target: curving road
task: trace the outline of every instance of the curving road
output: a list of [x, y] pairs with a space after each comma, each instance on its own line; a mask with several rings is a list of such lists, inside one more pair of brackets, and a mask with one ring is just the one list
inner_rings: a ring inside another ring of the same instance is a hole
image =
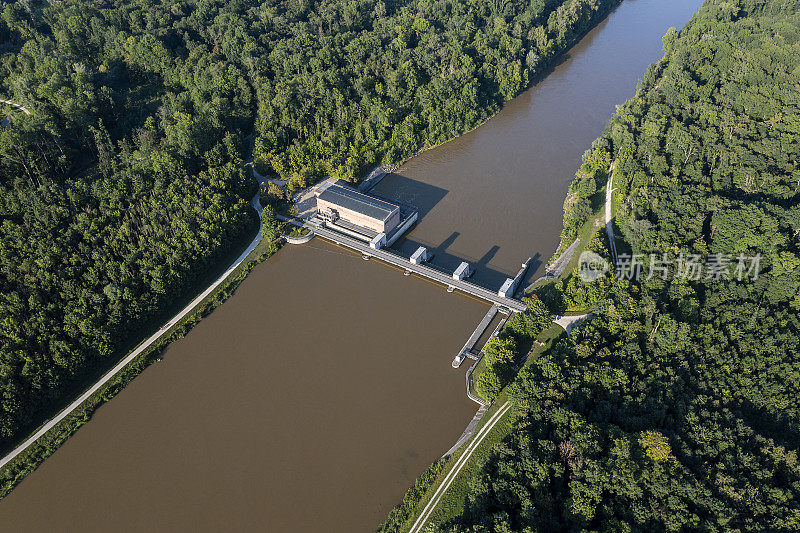
[[447, 490], [463, 468], [475, 450], [490, 432], [496, 424], [505, 414], [511, 406], [510, 402], [506, 402], [499, 409], [487, 422], [480, 430], [439, 486], [432, 497], [410, 529], [408, 533], [419, 533], [422, 529], [437, 505]]
[[0, 98], [0, 103], [7, 104], [13, 107], [27, 115], [31, 115], [31, 112], [26, 108], [21, 105], [9, 100], [1, 99]]
[[[260, 228], [258, 233], [248, 246], [226, 271], [185, 307], [168, 321], [154, 334], [143, 342], [76, 399], [22, 443], [0, 460], [0, 468], [3, 467], [80, 406], [83, 402], [100, 389], [139, 355], [168, 332], [171, 326], [183, 318], [192, 311], [238, 267], [259, 243], [262, 237]], [[251, 205], [260, 215], [261, 209], [258, 193], [251, 201]]]

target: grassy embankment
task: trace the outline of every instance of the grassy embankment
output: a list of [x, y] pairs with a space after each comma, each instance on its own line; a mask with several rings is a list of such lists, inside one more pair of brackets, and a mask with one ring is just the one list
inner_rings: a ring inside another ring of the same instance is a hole
[[[390, 514], [380, 531], [387, 533], [392, 532], [402, 533], [408, 531], [416, 518], [430, 500], [435, 490], [443, 481], [452, 467], [460, 458], [467, 446], [465, 444], [451, 456], [446, 459], [440, 459], [418, 478], [414, 486], [407, 492], [402, 501]], [[509, 416], [507, 412], [475, 450], [430, 517], [429, 523], [440, 524], [460, 514], [464, 500], [469, 490], [468, 481], [481, 466], [486, 459], [493, 445], [501, 441], [510, 431]], [[554, 324], [540, 335], [539, 340], [541, 344], [533, 347], [526, 361], [526, 365], [548, 349], [564, 331], [558, 326]], [[504, 389], [476, 427], [475, 435], [492, 416], [508, 399]]]
[[[267, 243], [263, 239], [228, 277], [196, 306], [193, 311], [171, 325], [163, 336], [106, 383], [104, 387], [89, 397], [83, 404], [5, 466], [0, 473], [0, 498], [4, 497], [29, 473], [35, 469], [85, 423], [89, 420], [96, 409], [112, 398], [149, 365], [159, 360], [163, 352], [172, 342], [185, 336], [198, 322], [231, 296], [253, 267], [276, 252], [280, 248], [279, 240]], [[205, 276], [201, 276], [191, 291], [157, 316], [137, 338], [141, 340], [132, 344], [104, 367], [76, 383], [71, 394], [65, 396], [65, 406], [96, 382], [101, 376], [153, 334], [168, 320], [187, 305], [230, 267], [233, 262], [252, 241], [259, 229], [258, 223], [254, 219], [252, 230], [244, 233], [243, 238], [231, 248]], [[44, 421], [40, 426], [31, 429], [22, 440], [26, 439], [48, 421]], [[51, 419], [62, 411], [62, 407], [52, 413]]]

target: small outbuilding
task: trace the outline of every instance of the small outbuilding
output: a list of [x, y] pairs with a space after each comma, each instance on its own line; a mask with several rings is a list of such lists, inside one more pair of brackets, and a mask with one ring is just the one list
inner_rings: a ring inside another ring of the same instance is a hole
[[462, 262], [454, 271], [452, 276], [454, 280], [463, 280], [471, 276], [473, 272], [471, 267], [468, 262]]

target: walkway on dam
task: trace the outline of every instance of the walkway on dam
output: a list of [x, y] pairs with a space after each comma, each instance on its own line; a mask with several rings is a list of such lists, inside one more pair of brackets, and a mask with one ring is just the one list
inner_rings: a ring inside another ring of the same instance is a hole
[[465, 344], [460, 353], [468, 353], [477, 343], [479, 339], [495, 317], [499, 309], [497, 305], [493, 305], [479, 323]]
[[350, 248], [370, 257], [374, 257], [453, 288], [516, 312], [523, 312], [527, 307], [518, 300], [500, 296], [495, 292], [467, 281], [453, 279], [452, 275], [441, 271], [425, 264], [414, 264], [404, 257], [385, 249], [373, 249], [363, 242], [321, 226], [312, 228], [317, 235], [333, 242]]

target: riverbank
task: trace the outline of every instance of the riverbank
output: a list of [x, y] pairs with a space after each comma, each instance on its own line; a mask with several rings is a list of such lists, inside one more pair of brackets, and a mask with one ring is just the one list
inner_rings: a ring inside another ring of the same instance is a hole
[[495, 111], [491, 113], [474, 125], [451, 138], [434, 144], [422, 146], [419, 151], [412, 156], [397, 163], [391, 165], [391, 168], [398, 169], [407, 162], [427, 151], [433, 150], [458, 138], [473, 132], [487, 123], [503, 111], [505, 104], [517, 98], [528, 90], [548, 77], [574, 46], [581, 42], [584, 37], [619, 7], [623, 0], [612, 0], [606, 10], [596, 12], [586, 24], [586, 26], [561, 46], [552, 50], [552, 54], [536, 66], [537, 71], [533, 78], [515, 94], [505, 102]]
[[[413, 533], [421, 531], [426, 523], [443, 524], [461, 514], [469, 489], [469, 480], [478, 472], [493, 446], [501, 441], [512, 428], [509, 419], [515, 410], [509, 406], [506, 386], [494, 400], [474, 430], [474, 437], [454, 453], [434, 464], [406, 494], [400, 504], [394, 509], [380, 529], [381, 533]], [[609, 201], [596, 202], [594, 211], [587, 216], [578, 233], [579, 237], [567, 247], [561, 246], [547, 263], [552, 265], [563, 260], [558, 275], [538, 285], [537, 291], [546, 286], [554, 287], [557, 282], [564, 281], [574, 274], [581, 252], [588, 249], [591, 239], [604, 225], [606, 213], [612, 210], [612, 195], [607, 195], [604, 187], [594, 195]], [[518, 372], [548, 350], [561, 336], [570, 334], [555, 321], [538, 335], [521, 361]], [[473, 374], [473, 379], [478, 379], [486, 367], [479, 361]], [[486, 424], [491, 424], [485, 433], [480, 432]], [[563, 255], [568, 249], [570, 253], [569, 259]]]
[[[85, 423], [90, 420], [95, 410], [112, 398], [149, 365], [159, 360], [160, 354], [174, 341], [184, 336], [205, 316], [230, 297], [254, 266], [274, 253], [279, 247], [279, 241], [264, 242], [259, 226], [249, 243], [232, 263], [221, 263], [228, 265], [221, 275], [155, 333], [143, 341], [76, 399], [50, 419], [46, 421], [29, 437], [0, 460], [0, 498], [4, 497], [29, 473], [35, 469]], [[254, 209], [260, 213], [256, 195], [252, 202]]]
[[[403, 500], [392, 511], [378, 530], [382, 533], [414, 533], [422, 531], [426, 523], [442, 524], [460, 515], [469, 490], [469, 481], [481, 467], [493, 446], [501, 441], [509, 433], [511, 426], [508, 419], [513, 413], [506, 391], [507, 385], [484, 411], [483, 415], [473, 429], [472, 438], [466, 441], [467, 446], [457, 447], [452, 454], [439, 460], [430, 467], [404, 496]], [[561, 326], [554, 322], [537, 336], [521, 360], [519, 371], [549, 349], [563, 335], [569, 335]], [[589, 217], [581, 231], [582, 237], [597, 226], [596, 220], [604, 214], [604, 205], [602, 210], [597, 210]], [[577, 257], [587, 247], [588, 237], [575, 243], [573, 257]], [[485, 369], [482, 359], [476, 364], [472, 379], [477, 379]], [[563, 268], [558, 277], [547, 280], [552, 283], [563, 277], [572, 275], [572, 269]], [[558, 252], [549, 263], [560, 259]]]
[[[469, 491], [469, 482], [479, 470], [495, 444], [502, 441], [510, 430], [510, 421], [515, 409], [510, 408], [494, 421], [494, 427], [479, 444], [458, 450], [442, 464], [438, 461], [425, 476], [424, 491], [421, 483], [411, 489], [383, 525], [381, 531], [385, 533], [394, 532], [402, 533], [421, 530], [425, 524], [442, 525], [461, 514]], [[547, 263], [558, 268], [558, 276], [540, 280], [533, 289], [537, 292], [547, 288], [554, 289], [558, 283], [566, 280], [578, 265], [580, 254], [589, 247], [593, 240], [603, 228], [606, 222], [606, 205], [613, 211], [613, 206], [607, 203], [615, 198], [605, 192], [612, 182], [610, 177], [601, 188], [590, 194], [588, 200], [591, 210], [576, 228], [575, 234], [565, 239], [563, 234], [556, 251]], [[531, 350], [524, 359], [523, 368], [549, 349], [565, 332], [560, 326], [553, 324], [542, 332], [534, 342]], [[503, 389], [478, 425], [475, 435], [479, 435], [481, 428], [507, 403], [507, 391]], [[459, 460], [463, 454], [470, 454], [466, 461]], [[483, 371], [478, 364], [476, 378]], [[575, 183], [582, 177], [578, 174], [571, 183]], [[435, 498], [435, 505], [425, 508]], [[416, 521], [424, 515], [424, 520]], [[447, 490], [441, 490], [446, 484]]]
[[[451, 455], [438, 461], [419, 477], [418, 483], [408, 491], [401, 502], [390, 514], [379, 530], [382, 533], [405, 533], [422, 531], [427, 523], [441, 524], [461, 513], [465, 499], [469, 491], [469, 481], [479, 469], [494, 445], [500, 442], [509, 432], [511, 427], [507, 420], [513, 413], [513, 409], [504, 390], [486, 411], [480, 422], [476, 426], [473, 438]], [[540, 337], [545, 343], [534, 346], [527, 357], [523, 366], [548, 349], [559, 336], [549, 327]]]
[[[484, 303], [409, 277], [384, 264], [363, 261], [360, 256], [316, 238], [304, 246], [287, 246], [254, 268], [232, 296], [165, 352], [162, 361], [142, 372], [53, 455], [0, 503], [0, 521], [22, 530], [51, 530], [64, 523], [81, 523], [83, 531], [144, 531], [174, 523], [174, 528], [201, 531], [212, 529], [258, 530], [265, 523], [277, 531], [320, 532], [333, 522], [343, 531], [372, 531], [423, 470], [446, 450], [475, 411], [447, 357], [463, 343], [464, 324], [474, 323], [486, 312]], [[314, 297], [323, 302], [348, 302], [347, 313], [309, 315]], [[343, 483], [359, 488], [355, 491], [338, 491]]]
[[[502, 112], [506, 105], [514, 100], [534, 86], [547, 78], [568, 56], [569, 51], [619, 7], [623, 0], [603, 0], [596, 3], [603, 4], [586, 20], [580, 20], [582, 6], [577, 2], [573, 3], [573, 26], [562, 28], [564, 35], [570, 34], [566, 41], [549, 40], [546, 56], [539, 58], [532, 68], [533, 75], [529, 79], [526, 72], [526, 82], [514, 93], [508, 96], [493, 109], [480, 109], [487, 112], [477, 119], [475, 123], [464, 128], [445, 139], [431, 143], [419, 141], [417, 150], [409, 156], [388, 163], [372, 161], [354, 172], [356, 182], [363, 182], [378, 168], [387, 169], [387, 173], [392, 173], [414, 158], [476, 131]], [[297, 184], [297, 178], [286, 178], [275, 174], [270, 175], [262, 165], [262, 161], [251, 159], [248, 163], [256, 177], [262, 181], [274, 182], [282, 186], [287, 184], [291, 193], [314, 184], [308, 183], [301, 186]], [[320, 176], [319, 181], [327, 178]], [[490, 95], [496, 97], [501, 95]]]

